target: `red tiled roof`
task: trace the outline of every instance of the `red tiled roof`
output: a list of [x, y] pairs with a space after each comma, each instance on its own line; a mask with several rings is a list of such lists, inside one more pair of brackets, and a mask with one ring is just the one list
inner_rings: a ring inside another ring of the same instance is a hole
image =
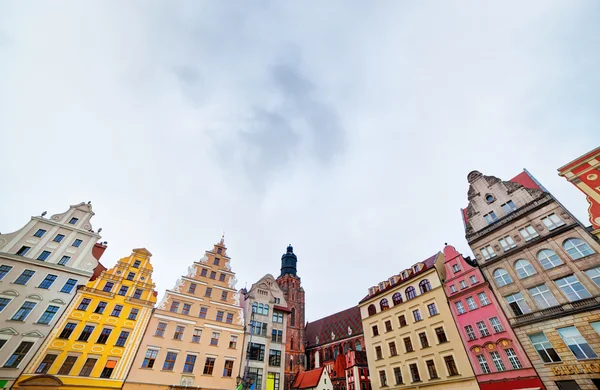
[[324, 369], [324, 366], [316, 369], [307, 371], [303, 371], [299, 372], [294, 381], [292, 385], [292, 389], [299, 389], [314, 388], [318, 385]]
[[277, 310], [289, 313], [292, 311], [288, 308], [283, 306], [275, 305], [274, 306], [274, 310]]
[[[307, 323], [305, 330], [305, 339], [307, 343], [307, 348], [309, 348], [359, 335], [363, 333], [361, 317], [359, 308], [355, 306], [315, 321]], [[348, 333], [349, 326], [352, 332], [350, 336]], [[319, 342], [315, 341], [318, 336]], [[333, 332], [334, 338], [332, 339], [332, 334]]]

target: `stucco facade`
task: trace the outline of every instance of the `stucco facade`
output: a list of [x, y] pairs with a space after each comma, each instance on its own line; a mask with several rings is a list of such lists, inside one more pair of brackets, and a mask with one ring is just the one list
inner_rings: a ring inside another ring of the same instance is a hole
[[236, 387], [236, 378], [240, 370], [244, 319], [239, 294], [235, 288], [236, 280], [230, 264], [231, 259], [227, 255], [224, 242], [222, 238], [211, 250], [207, 251], [201, 260], [193, 263], [188, 269], [187, 274], [179, 279], [173, 289], [167, 291], [152, 316], [123, 389], [170, 389], [179, 387], [232, 390]]
[[97, 243], [101, 236], [92, 230], [91, 219], [94, 215], [90, 202], [70, 206], [66, 212], [45, 218], [45, 212], [40, 216], [33, 217], [24, 227], [12, 233], [0, 235], [0, 388], [9, 388], [35, 354], [75, 295], [77, 285], [85, 284], [89, 280], [98, 264], [98, 260], [94, 255], [95, 250], [99, 258], [106, 246]]
[[[600, 382], [599, 336], [600, 324], [597, 320], [600, 313], [600, 245], [572, 215], [526, 171], [507, 182], [475, 171], [468, 175], [469, 189], [468, 193], [469, 205], [463, 214], [467, 240], [477, 259], [478, 265], [485, 275], [516, 335], [547, 389], [595, 389]], [[573, 367], [579, 367], [578, 373]]]
[[242, 294], [242, 304], [247, 322], [243, 345], [243, 363], [240, 376], [250, 382], [255, 383], [255, 390], [283, 390], [284, 386], [286, 329], [289, 311], [283, 293], [272, 275], [268, 274], [251, 286], [249, 290]]
[[99, 277], [78, 289], [76, 296], [43, 345], [19, 378], [13, 389], [79, 389], [83, 388], [92, 390], [111, 389], [120, 389], [130, 369], [132, 362], [149, 320], [156, 298], [152, 276], [153, 268], [150, 262], [151, 254], [145, 249], [133, 249], [132, 255], [120, 259], [114, 267], [101, 273]]
[[453, 389], [474, 390], [479, 388], [448, 305], [441, 280], [445, 279], [444, 256], [441, 252], [369, 289], [369, 294], [359, 304], [363, 326], [372, 389], [378, 390], [387, 388]]

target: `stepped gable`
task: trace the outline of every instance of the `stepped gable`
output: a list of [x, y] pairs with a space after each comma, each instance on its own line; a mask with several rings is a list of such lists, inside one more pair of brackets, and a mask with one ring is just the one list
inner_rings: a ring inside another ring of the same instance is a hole
[[309, 348], [329, 343], [358, 335], [363, 333], [362, 322], [359, 307], [352, 307], [350, 308], [307, 324], [305, 331], [305, 339]]

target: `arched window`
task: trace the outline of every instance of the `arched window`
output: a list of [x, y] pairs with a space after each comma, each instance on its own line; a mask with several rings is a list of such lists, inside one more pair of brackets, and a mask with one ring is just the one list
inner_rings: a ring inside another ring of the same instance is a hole
[[263, 314], [264, 305], [262, 303], [258, 305], [258, 309], [257, 314]]
[[594, 252], [584, 241], [578, 238], [571, 238], [564, 241], [563, 246], [569, 255], [573, 260], [576, 260], [589, 255], [593, 254]]
[[515, 269], [520, 279], [522, 279], [530, 276], [536, 274], [535, 270], [529, 261], [524, 259], [518, 259], [514, 264]]
[[336, 360], [339, 353], [339, 348], [337, 345], [334, 349], [334, 360]]
[[547, 249], [541, 249], [537, 254], [537, 258], [540, 263], [545, 270], [550, 269], [562, 264], [563, 264], [562, 260], [558, 256], [553, 250]]
[[263, 314], [265, 315], [269, 315], [269, 306], [270, 305], [266, 304], [265, 303], [264, 308]]
[[388, 300], [384, 298], [380, 302], [380, 307], [381, 311], [388, 310], [389, 308]]
[[362, 345], [360, 341], [361, 340], [357, 340], [355, 344], [355, 350], [358, 351], [362, 351]]
[[330, 351], [328, 347], [326, 350], [325, 348], [324, 355], [324, 362], [330, 360]]
[[374, 304], [370, 304], [368, 308], [368, 312], [369, 316], [377, 314], [376, 313], [376, 308]]
[[428, 279], [423, 279], [419, 284], [419, 288], [422, 294], [423, 293], [424, 293], [431, 290], [431, 285]]
[[410, 286], [405, 291], [405, 295], [407, 300], [408, 300], [412, 299], [416, 297], [416, 291], [414, 287]]
[[500, 287], [513, 283], [512, 279], [506, 270], [505, 270], [501, 268], [494, 271], [493, 276], [495, 280], [498, 287]]
[[253, 313], [257, 313], [258, 309], [258, 303], [254, 302], [252, 305], [252, 311]]
[[402, 303], [402, 298], [400, 293], [398, 292], [396, 292], [392, 297], [394, 306], [395, 305], [399, 305], [398, 304]]
[[292, 307], [290, 317], [290, 324], [291, 326], [295, 326], [295, 309], [296, 308]]

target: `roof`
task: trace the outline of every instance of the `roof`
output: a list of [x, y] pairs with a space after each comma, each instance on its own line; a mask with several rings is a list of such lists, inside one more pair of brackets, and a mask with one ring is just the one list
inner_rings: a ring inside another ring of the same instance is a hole
[[359, 303], [360, 304], [372, 298], [383, 294], [392, 289], [397, 287], [399, 284], [412, 279], [417, 276], [427, 271], [433, 267], [438, 256], [441, 252], [437, 252], [437, 253], [423, 261], [415, 264], [423, 263], [424, 267], [417, 272], [412, 272], [412, 267], [410, 268], [411, 272], [407, 278], [398, 280], [398, 282], [392, 285], [388, 285], [385, 289], [381, 290], [374, 294], [368, 295], [362, 299]]
[[573, 169], [577, 166], [585, 162], [596, 154], [600, 152], [600, 147], [597, 147], [589, 152], [575, 159], [561, 167], [557, 169], [561, 173], [563, 173], [569, 170]]
[[[315, 321], [307, 323], [305, 330], [305, 339], [307, 343], [307, 348], [309, 348], [359, 335], [363, 333], [361, 317], [359, 308], [356, 306], [350, 308]], [[347, 329], [350, 328], [351, 332]]]
[[288, 307], [284, 306], [276, 305], [274, 305], [273, 309], [276, 310], [285, 312], [290, 313], [291, 311]]
[[321, 377], [324, 369], [324, 366], [316, 369], [307, 371], [303, 371], [299, 372], [294, 381], [291, 387], [294, 389], [300, 389], [313, 388], [318, 386]]

